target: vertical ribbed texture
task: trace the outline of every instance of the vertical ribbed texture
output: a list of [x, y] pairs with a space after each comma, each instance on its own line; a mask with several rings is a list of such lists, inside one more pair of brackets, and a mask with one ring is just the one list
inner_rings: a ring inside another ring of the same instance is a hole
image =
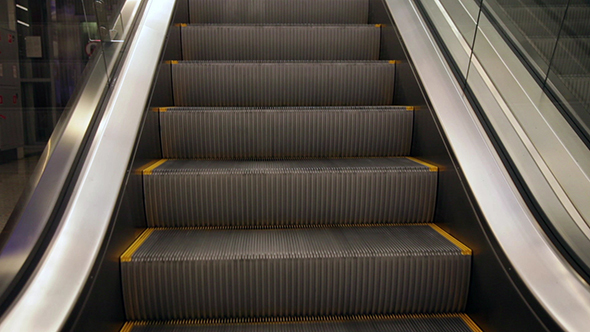
[[239, 331], [246, 332], [349, 332], [353, 331], [362, 332], [474, 332], [460, 317], [454, 316], [444, 317], [415, 315], [420, 317], [410, 317], [390, 318], [384, 319], [377, 316], [373, 321], [370, 316], [356, 321], [343, 321], [311, 322], [248, 323], [232, 323], [225, 325], [204, 323], [191, 325], [174, 322], [167, 324], [157, 324], [141, 323], [134, 327], [130, 332], [235, 332]]
[[190, 23], [312, 23], [335, 24], [368, 24], [369, 0], [363, 0], [189, 0]]
[[[432, 168], [406, 158], [368, 158], [328, 159], [347, 157], [378, 157], [404, 155], [410, 151], [413, 111], [392, 106], [395, 74], [395, 62], [375, 61], [379, 56], [380, 28], [368, 24], [369, 0], [189, 0], [190, 22], [204, 25], [182, 27], [182, 49], [185, 60], [217, 60], [176, 62], [171, 65], [174, 102], [177, 107], [161, 109], [160, 119], [163, 154], [171, 159], [143, 173], [148, 224], [152, 227], [219, 226], [225, 230], [155, 229], [129, 250], [120, 263], [127, 318], [135, 320], [163, 320], [212, 318], [305, 317], [456, 312], [464, 309], [468, 291], [471, 255], [430, 226], [382, 226], [378, 224], [429, 222], [433, 218], [437, 186], [437, 172]], [[222, 324], [138, 326], [133, 331], [442, 331], [471, 331], [461, 317], [418, 317], [275, 324]], [[203, 160], [178, 160], [182, 158], [199, 158]]]
[[373, 25], [343, 25], [335, 26], [313, 25], [301, 26], [291, 25], [197, 25], [183, 27], [181, 31], [182, 41], [183, 60], [378, 60], [380, 48], [380, 28]]
[[412, 135], [413, 111], [409, 111], [404, 107], [335, 107], [313, 108], [170, 108], [160, 113], [160, 117], [163, 157], [168, 159], [213, 158], [228, 159], [328, 157], [397, 156], [409, 155]]
[[437, 180], [437, 172], [433, 172], [427, 167], [404, 158], [377, 158], [373, 159], [324, 159], [277, 161], [195, 161], [171, 160], [154, 170], [151, 175], [144, 175], [146, 207], [149, 227], [201, 226], [251, 226], [304, 225], [431, 222], [434, 210]]
[[175, 106], [349, 106], [390, 105], [393, 99], [395, 64], [385, 61], [339, 62], [320, 61], [315, 62], [199, 62], [187, 61], [172, 65]]
[[131, 262], [121, 262], [127, 318], [134, 320], [166, 320], [200, 318], [304, 316], [454, 312], [463, 309], [467, 293], [471, 258], [429, 226], [394, 226], [390, 227], [358, 227], [315, 229], [249, 230], [156, 230], [133, 255]]

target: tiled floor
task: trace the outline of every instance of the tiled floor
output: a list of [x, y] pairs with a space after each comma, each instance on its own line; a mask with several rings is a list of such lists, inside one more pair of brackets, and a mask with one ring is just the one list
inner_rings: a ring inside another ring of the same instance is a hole
[[37, 155], [14, 161], [8, 163], [0, 164], [0, 231], [3, 229], [26, 184], [40, 157]]

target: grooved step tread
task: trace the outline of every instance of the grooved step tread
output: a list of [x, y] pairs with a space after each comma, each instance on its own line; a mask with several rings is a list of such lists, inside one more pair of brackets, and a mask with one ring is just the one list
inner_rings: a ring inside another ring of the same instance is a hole
[[267, 317], [376, 314], [431, 313], [453, 312], [463, 309], [469, 282], [471, 257], [469, 249], [434, 225], [399, 226], [306, 228], [296, 229], [197, 230], [183, 229], [162, 229], [150, 230], [121, 257], [122, 277], [127, 315], [131, 320], [220, 318], [225, 317]]
[[410, 153], [414, 112], [414, 107], [396, 106], [375, 106], [371, 107], [329, 107], [215, 108], [207, 107], [195, 108], [175, 107], [154, 109], [159, 113], [163, 157], [173, 159], [246, 159], [269, 158], [275, 159], [290, 158], [379, 157], [404, 156]]
[[190, 23], [312, 23], [355, 24], [368, 24], [369, 0], [364, 0], [188, 0]]
[[225, 107], [240, 106], [244, 107], [299, 106], [364, 106], [391, 105], [393, 101], [396, 61], [390, 61], [170, 61], [171, 67], [174, 106], [220, 106]]
[[304, 318], [289, 320], [272, 319], [262, 320], [219, 320], [159, 322], [128, 322], [120, 332], [231, 332], [235, 331], [258, 332], [268, 332], [272, 331], [289, 332], [315, 331], [332, 332], [359, 331], [364, 332], [481, 332], [480, 328], [465, 314], [433, 314], [429, 315], [399, 315], [379, 316]]
[[143, 170], [146, 213], [149, 227], [232, 226], [265, 226], [391, 223], [431, 222], [434, 210], [437, 182], [437, 167], [418, 160], [404, 157], [394, 158], [306, 159], [302, 160], [163, 160]]
[[276, 173], [282, 174], [297, 173], [340, 173], [381, 171], [386, 172], [425, 171], [437, 171], [437, 167], [426, 162], [410, 157], [393, 157], [391, 158], [345, 158], [321, 159], [275, 160], [188, 160], [175, 159], [165, 160], [156, 167], [144, 170], [143, 175], [190, 174], [263, 174]]
[[379, 25], [236, 25], [208, 25], [181, 25], [180, 32], [182, 43], [182, 52], [183, 60], [379, 60], [381, 30]]

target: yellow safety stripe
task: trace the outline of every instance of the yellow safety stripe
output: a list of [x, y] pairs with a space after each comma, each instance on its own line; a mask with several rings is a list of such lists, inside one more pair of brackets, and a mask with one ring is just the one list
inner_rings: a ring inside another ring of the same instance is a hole
[[132, 322], [128, 322], [124, 324], [124, 325], [120, 331], [121, 332], [130, 332], [133, 328], [135, 324]]
[[165, 163], [168, 159], [162, 159], [160, 160], [159, 160], [149, 164], [150, 165], [144, 165], [148, 167], [146, 167], [141, 170], [142, 174], [145, 175], [151, 175], [154, 169], [155, 169]]
[[436, 172], [438, 171], [438, 167], [432, 164], [426, 162], [422, 160], [412, 157], [405, 157], [408, 159], [421, 164], [425, 166], [429, 167], [430, 171]]
[[459, 315], [472, 331], [477, 332], [483, 332], [483, 331], [468, 315], [461, 313]]
[[434, 224], [429, 224], [429, 226], [435, 230], [455, 245], [460, 248], [463, 255], [470, 255], [472, 254], [472, 250], [468, 247], [459, 241], [443, 230], [438, 226]]
[[139, 236], [125, 252], [121, 255], [120, 260], [122, 262], [130, 262], [132, 259], [132, 257], [135, 252], [147, 239], [153, 232], [155, 230], [152, 228], [148, 228]]

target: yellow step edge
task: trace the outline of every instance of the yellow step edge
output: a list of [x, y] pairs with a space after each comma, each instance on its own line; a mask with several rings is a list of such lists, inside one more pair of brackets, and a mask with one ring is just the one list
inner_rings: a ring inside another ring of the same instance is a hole
[[134, 170], [134, 174], [137, 174], [142, 175], [144, 170], [148, 168], [152, 165], [160, 161], [161, 160], [153, 160], [145, 164], [140, 167], [139, 167]]
[[136, 325], [132, 322], [126, 322], [121, 329], [120, 332], [130, 332], [133, 328]]
[[177, 64], [180, 62], [177, 60], [168, 60], [164, 62], [167, 64]]
[[375, 28], [376, 27], [380, 28], [384, 26], [384, 24], [375, 24]]
[[458, 240], [453, 237], [438, 226], [434, 224], [429, 224], [429, 226], [435, 230], [443, 236], [448, 240], [461, 249], [461, 253], [464, 255], [472, 255], [472, 250]]
[[483, 332], [475, 324], [471, 325], [466, 320], [472, 322], [466, 314], [448, 313], [442, 313], [440, 314], [405, 314], [383, 315], [365, 315], [343, 316], [327, 316], [305, 317], [278, 317], [256, 318], [240, 318], [218, 319], [203, 319], [183, 320], [161, 321], [136, 321], [126, 323], [131, 326], [160, 325], [213, 325], [236, 324], [278, 324], [326, 322], [327, 323], [357, 321], [394, 320], [395, 319], [413, 319], [436, 318], [461, 318], [475, 332]]
[[183, 23], [178, 23], [176, 24], [175, 25], [175, 26], [180, 27], [185, 27], [189, 24]]
[[429, 167], [430, 171], [436, 172], [438, 171], [438, 167], [434, 165], [419, 159], [412, 157], [404, 157], [406, 158], [413, 161], [421, 164], [425, 166]]
[[162, 159], [152, 163], [148, 166], [142, 169], [142, 174], [145, 175], [151, 175], [154, 169], [155, 169], [165, 163], [169, 159]]
[[391, 64], [395, 64], [400, 62], [397, 60], [389, 60], [390, 65]]
[[168, 159], [161, 159], [159, 160], [153, 160], [134, 170], [135, 175], [136, 174], [146, 174], [145, 171], [149, 169], [149, 173], [147, 175], [151, 174], [152, 170], [164, 163]]
[[132, 259], [132, 257], [135, 252], [145, 241], [152, 234], [154, 230], [153, 228], [148, 228], [142, 233], [120, 257], [120, 262], [130, 262]]
[[150, 109], [154, 112], [165, 112], [167, 111], [169, 107], [154, 107]]
[[483, 332], [483, 330], [466, 314], [462, 313], [458, 315], [461, 317], [461, 318], [470, 329], [475, 332]]
[[431, 223], [384, 223], [382, 224], [338, 224], [316, 225], [277, 225], [255, 226], [248, 225], [246, 226], [195, 226], [173, 227], [156, 227], [150, 228], [156, 231], [169, 230], [232, 230], [255, 229], [300, 229], [321, 228], [325, 228], [370, 227], [390, 227], [413, 226], [431, 226]]

